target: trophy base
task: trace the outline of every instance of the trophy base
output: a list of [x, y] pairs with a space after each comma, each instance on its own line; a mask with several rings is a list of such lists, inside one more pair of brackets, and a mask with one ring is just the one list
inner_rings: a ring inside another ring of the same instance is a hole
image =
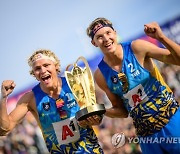
[[96, 115], [100, 115], [100, 116], [104, 114], [106, 111], [104, 104], [97, 104], [89, 106], [88, 106], [78, 111], [75, 116], [78, 121], [84, 120], [88, 118], [90, 116]]

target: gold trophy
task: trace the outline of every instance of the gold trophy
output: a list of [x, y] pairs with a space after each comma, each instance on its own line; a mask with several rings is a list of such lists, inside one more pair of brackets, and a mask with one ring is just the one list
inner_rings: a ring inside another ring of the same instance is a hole
[[[83, 57], [79, 57], [75, 63], [67, 66], [65, 73], [65, 77], [70, 88], [77, 102], [80, 107], [80, 109], [76, 114], [75, 116], [78, 121], [83, 120], [90, 116], [97, 115], [102, 115], [106, 112], [104, 104], [98, 104], [96, 103], [95, 88], [93, 77], [89, 66], [87, 60]], [[83, 61], [85, 66], [83, 67], [78, 66], [77, 64], [79, 60], [82, 60]], [[72, 66], [71, 72], [67, 70], [71, 67]]]

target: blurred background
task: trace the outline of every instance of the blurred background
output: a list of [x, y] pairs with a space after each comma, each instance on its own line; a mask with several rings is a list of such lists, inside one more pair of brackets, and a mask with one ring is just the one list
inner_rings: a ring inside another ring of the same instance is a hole
[[[13, 79], [16, 83], [16, 88], [9, 98], [7, 106], [9, 113], [15, 106], [17, 101], [22, 94], [29, 90], [37, 83], [35, 79], [29, 75], [29, 68], [27, 60], [35, 50], [44, 48], [52, 50], [60, 58], [62, 74], [68, 64], [74, 63], [79, 56], [83, 56], [87, 59], [93, 72], [97, 67], [97, 65], [102, 57], [101, 52], [96, 48], [91, 45], [90, 40], [86, 34], [86, 29], [92, 20], [98, 17], [104, 17], [112, 21], [114, 27], [117, 31], [119, 35], [119, 42], [128, 41], [139, 38], [144, 39], [162, 47], [160, 43], [144, 35], [143, 29], [145, 24], [154, 21], [158, 22], [167, 36], [179, 44], [180, 44], [180, 0], [153, 0], [149, 1], [145, 0], [140, 0], [136, 1], [130, 0], [98, 0], [75, 0], [55, 0], [51, 1], [45, 0], [41, 0], [37, 1], [33, 0], [29, 1], [17, 0], [0, 0], [0, 7], [0, 69], [1, 73], [0, 78], [0, 82], [7, 79]], [[29, 112], [23, 122], [6, 137], [0, 137], [0, 153], [16, 154], [20, 153], [29, 154], [33, 153], [44, 154], [47, 152], [40, 130], [31, 114]], [[100, 143], [106, 154], [132, 154], [141, 153], [139, 145], [134, 143], [130, 144], [127, 142], [123, 147], [116, 149], [111, 143], [112, 134], [124, 132], [127, 137], [135, 137], [135, 132], [130, 118], [124, 119], [112, 119], [105, 117], [98, 129], [96, 128]], [[168, 65], [156, 62], [165, 80], [173, 90], [177, 99], [180, 100], [180, 67]], [[96, 85], [97, 101], [100, 103], [105, 103], [106, 107], [111, 107], [109, 101], [100, 89]]]

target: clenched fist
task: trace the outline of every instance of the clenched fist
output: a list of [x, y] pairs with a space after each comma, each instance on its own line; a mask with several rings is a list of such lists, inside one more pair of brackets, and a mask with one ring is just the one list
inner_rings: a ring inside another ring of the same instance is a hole
[[146, 24], [144, 26], [144, 31], [146, 34], [146, 35], [158, 40], [160, 40], [163, 36], [164, 35], [159, 25], [157, 24], [159, 23], [153, 22], [152, 23]]
[[2, 82], [1, 89], [1, 96], [2, 98], [6, 98], [9, 94], [11, 94], [14, 89], [16, 85], [14, 81], [12, 80], [6, 80]]

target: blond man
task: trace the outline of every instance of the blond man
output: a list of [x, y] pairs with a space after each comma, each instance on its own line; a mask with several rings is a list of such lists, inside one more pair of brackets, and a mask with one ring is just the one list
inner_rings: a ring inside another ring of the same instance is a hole
[[[28, 63], [31, 69], [30, 74], [34, 76], [39, 82], [32, 90], [26, 93], [18, 100], [16, 108], [9, 114], [7, 113], [6, 104], [7, 99], [9, 94], [14, 90], [15, 86], [14, 81], [10, 80], [3, 81], [1, 88], [0, 109], [0, 135], [6, 135], [13, 130], [17, 124], [19, 124], [25, 116], [28, 111], [32, 113], [41, 129], [47, 148], [50, 153], [58, 153], [62, 154], [67, 153], [84, 153], [82, 154], [90, 153], [103, 153], [96, 136], [90, 124], [89, 123], [84, 127], [79, 126], [77, 121], [75, 118], [75, 113], [80, 109], [64, 77], [59, 77], [60, 69], [60, 61], [51, 50], [41, 50], [35, 51], [29, 59]], [[100, 121], [99, 117], [95, 117], [97, 121], [94, 120], [95, 123]]]

